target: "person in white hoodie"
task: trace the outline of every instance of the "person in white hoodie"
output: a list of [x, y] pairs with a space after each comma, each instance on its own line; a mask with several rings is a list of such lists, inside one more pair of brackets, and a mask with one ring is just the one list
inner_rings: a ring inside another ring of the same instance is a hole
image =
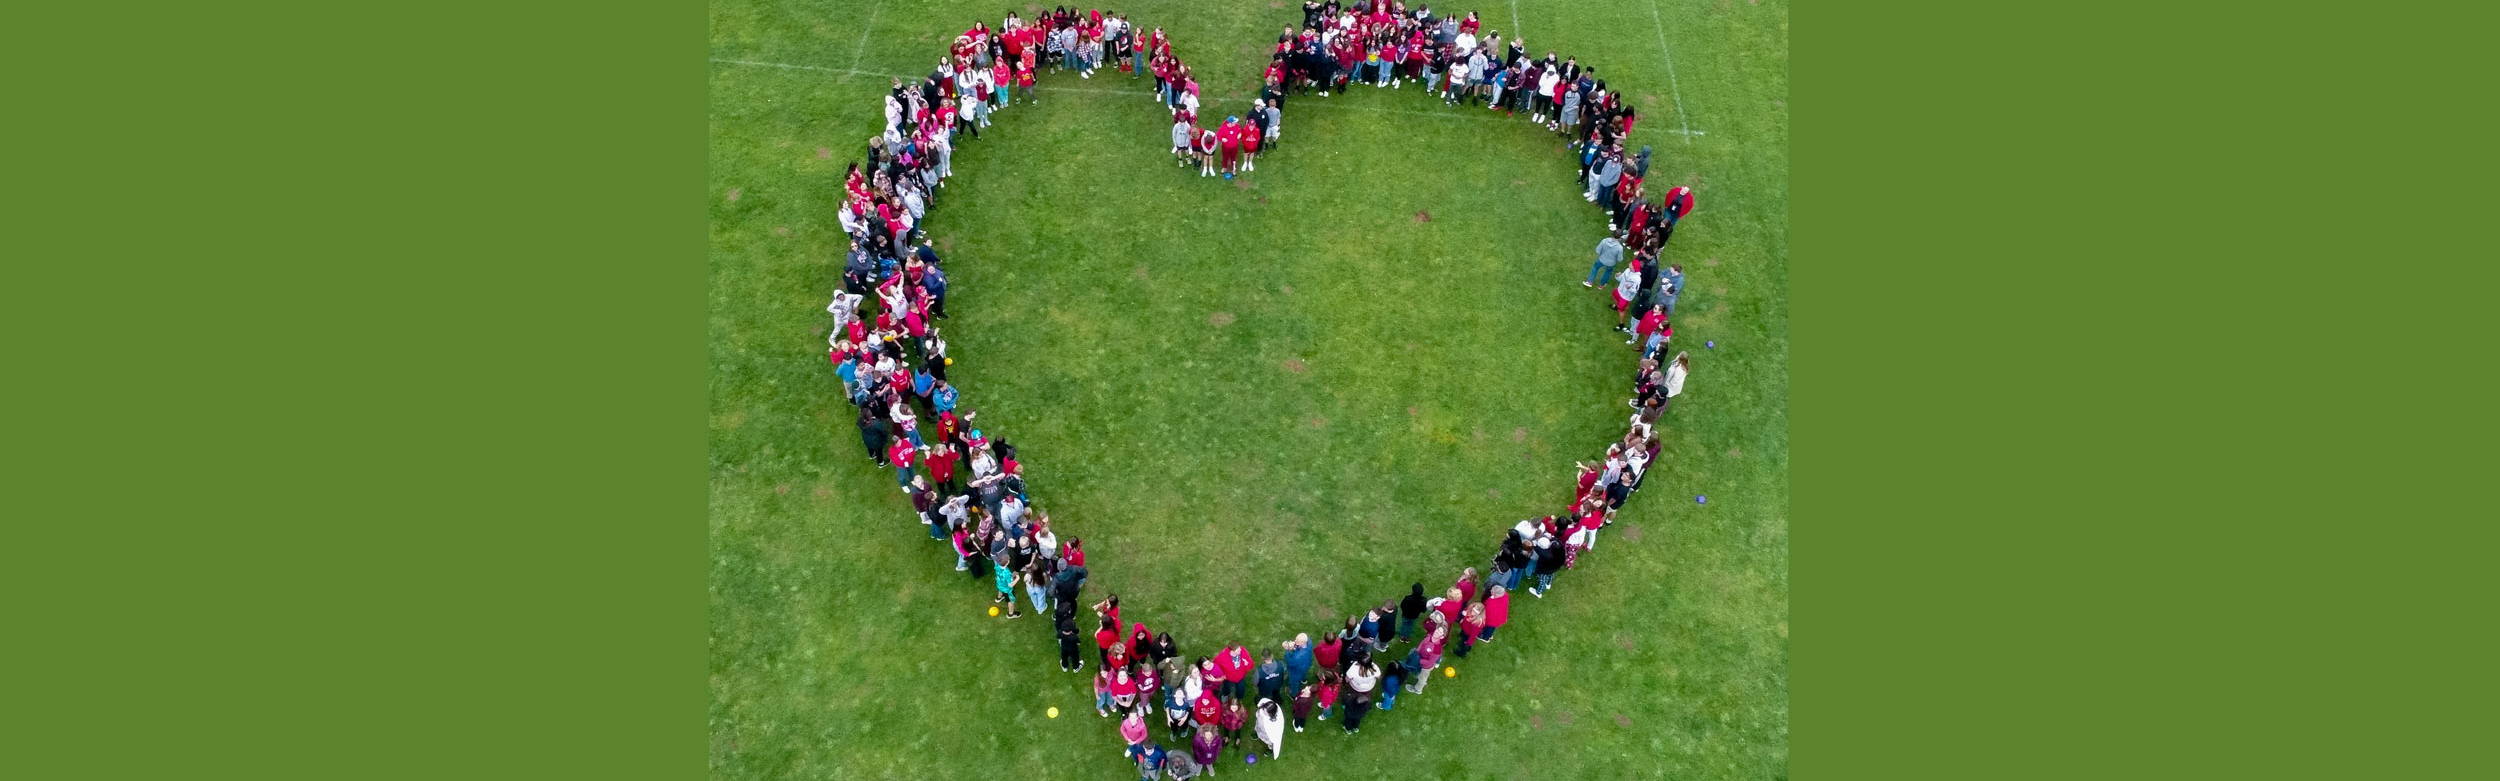
[[1285, 721], [1282, 707], [1273, 699], [1261, 698], [1254, 711], [1254, 733], [1258, 740], [1267, 747], [1267, 758], [1273, 760], [1280, 757]]
[[1689, 352], [1680, 352], [1666, 369], [1664, 382], [1667, 405], [1671, 405], [1675, 397], [1679, 395], [1689, 374]]

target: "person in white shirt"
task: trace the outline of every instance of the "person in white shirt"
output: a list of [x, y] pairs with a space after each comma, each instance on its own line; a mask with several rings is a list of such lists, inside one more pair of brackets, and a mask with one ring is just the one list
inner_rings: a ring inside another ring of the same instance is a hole
[[1665, 374], [1665, 395], [1670, 406], [1675, 397], [1679, 395], [1689, 374], [1689, 353], [1680, 351], [1673, 361], [1667, 368]]

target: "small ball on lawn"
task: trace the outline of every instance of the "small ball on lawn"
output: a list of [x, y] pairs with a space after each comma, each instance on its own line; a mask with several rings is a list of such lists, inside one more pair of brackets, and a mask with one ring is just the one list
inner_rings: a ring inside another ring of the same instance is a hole
[[[1706, 504], [1707, 500], [1706, 495], [1697, 495], [1696, 500], [1698, 504]], [[993, 615], [995, 612], [995, 608], [993, 608]]]
[[1046, 712], [1047, 717], [1055, 719], [1059, 714], [1059, 710], [1054, 706], [1048, 708]]
[[1706, 348], [1715, 349], [1715, 340], [1706, 340], [1705, 344]]
[[944, 359], [944, 364], [947, 366], [953, 366], [953, 361], [950, 357]]
[[1458, 673], [1457, 669], [1454, 667], [1444, 667], [1444, 674], [1446, 678], [1454, 678]]
[[1000, 615], [1000, 609], [994, 605], [988, 608], [988, 615], [994, 617]]
[[1247, 754], [1245, 757], [1245, 764], [1255, 765], [1258, 760], [1257, 754]]

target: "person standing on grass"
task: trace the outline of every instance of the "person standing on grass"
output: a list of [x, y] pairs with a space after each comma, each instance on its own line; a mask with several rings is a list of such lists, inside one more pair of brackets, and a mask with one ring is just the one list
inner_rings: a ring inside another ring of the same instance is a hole
[[1563, 567], [1565, 559], [1562, 552], [1554, 547], [1552, 538], [1548, 537], [1540, 539], [1537, 545], [1537, 562], [1536, 566], [1537, 586], [1530, 590], [1533, 595], [1540, 598], [1551, 589], [1554, 577]]
[[1225, 700], [1224, 709], [1219, 718], [1218, 725], [1221, 729], [1227, 746], [1242, 746], [1243, 731], [1248, 722], [1248, 712], [1243, 700], [1239, 698]]
[[1238, 116], [1227, 116], [1216, 134], [1221, 152], [1221, 169], [1223, 178], [1230, 180], [1235, 177], [1242, 144], [1241, 134], [1242, 128]]
[[1280, 757], [1284, 730], [1284, 710], [1275, 699], [1262, 698], [1258, 703], [1254, 715], [1255, 723], [1253, 731], [1258, 741], [1266, 747], [1267, 758], [1273, 760]]
[[1343, 727], [1347, 734], [1358, 734], [1361, 719], [1372, 708], [1373, 690], [1379, 686], [1381, 679], [1380, 669], [1368, 661], [1362, 661], [1349, 668], [1346, 679], [1350, 694], [1347, 704], [1347, 712]]
[[1195, 131], [1198, 135], [1194, 150], [1196, 158], [1200, 164], [1202, 178], [1216, 175], [1216, 163], [1219, 147], [1219, 138], [1216, 131], [1200, 129]]
[[881, 466], [888, 465], [887, 455], [888, 433], [887, 425], [876, 413], [875, 408], [863, 405], [860, 411], [857, 424], [861, 432], [862, 440], [870, 458]]
[[[1150, 751], [1148, 740], [1150, 736], [1143, 719], [1139, 715], [1131, 713], [1123, 717], [1120, 723], [1120, 733], [1127, 746], [1123, 753], [1135, 757], [1142, 757]], [[1159, 746], [1151, 750], [1156, 754], [1159, 763]]]
[[1184, 114], [1175, 113], [1171, 134], [1172, 147], [1178, 166], [1185, 168], [1195, 156], [1194, 149], [1195, 131], [1188, 116]]
[[1499, 628], [1505, 625], [1508, 618], [1509, 596], [1507, 589], [1499, 585], [1489, 586], [1488, 598], [1482, 603], [1484, 611], [1484, 628], [1479, 638], [1479, 642], [1490, 642]]
[[1410, 649], [1409, 653], [1403, 657], [1385, 657], [1391, 660], [1378, 668], [1382, 671], [1378, 694], [1379, 698], [1377, 706], [1379, 710], [1384, 712], [1393, 710], [1395, 702], [1404, 681], [1412, 677], [1415, 660], [1414, 650]]
[[1015, 600], [1014, 585], [1019, 575], [1013, 563], [1013, 548], [1008, 546], [1005, 531], [993, 532], [993, 551], [992, 555], [997, 601], [1003, 603], [1008, 611], [1004, 618], [1013, 619], [1023, 617]]
[[1591, 268], [1588, 278], [1584, 280], [1584, 287], [1593, 287], [1600, 283], [1612, 283], [1615, 275], [1615, 268], [1620, 263], [1623, 253], [1624, 244], [1615, 233], [1609, 233], [1596, 246], [1596, 258]]
[[888, 456], [892, 464], [897, 469], [899, 487], [906, 492], [910, 491], [910, 484], [914, 477], [913, 467], [914, 457], [918, 452], [911, 441], [896, 437], [889, 445]]
[[[1642, 354], [1646, 357], [1655, 354], [1657, 350], [1671, 336], [1672, 331], [1666, 319], [1662, 305], [1652, 305], [1643, 315], [1635, 331], [1635, 339], [1645, 341]], [[1633, 340], [1627, 340], [1627, 344], [1632, 344]]]
[[1412, 584], [1410, 593], [1400, 600], [1398, 606], [1398, 622], [1397, 637], [1402, 640], [1412, 640], [1416, 623], [1425, 610], [1427, 600], [1424, 595], [1422, 583], [1418, 582]]
[[1303, 731], [1317, 702], [1316, 682], [1308, 682], [1296, 688], [1292, 702], [1293, 730], [1298, 733]]
[[1317, 718], [1322, 721], [1327, 720], [1342, 692], [1342, 680], [1339, 672], [1332, 670], [1324, 670], [1319, 677], [1315, 694], [1318, 711]]
[[1475, 644], [1479, 641], [1485, 627], [1486, 617], [1484, 603], [1468, 603], [1459, 622], [1460, 632], [1460, 642], [1456, 654], [1461, 659], [1466, 658]]
[[1257, 695], [1260, 699], [1275, 699], [1281, 696], [1285, 690], [1286, 676], [1286, 665], [1283, 658], [1293, 650], [1293, 644], [1289, 641], [1280, 643], [1280, 651], [1258, 666], [1254, 673]]
[[[1164, 764], [1164, 771], [1172, 781], [1190, 781], [1201, 777], [1207, 773], [1207, 769], [1197, 764], [1189, 751], [1167, 751]], [[1176, 743], [1182, 739], [1176, 738]]]
[[1689, 374], [1689, 352], [1680, 352], [1665, 369], [1665, 405], [1672, 405], [1674, 397], [1679, 396]]
[[1105, 666], [1100, 668], [1094, 679], [1094, 688], [1098, 717], [1107, 718], [1111, 715], [1111, 709], [1114, 704], [1112, 693], [1112, 687], [1116, 672], [1109, 667]]
[[1300, 633], [1288, 646], [1283, 655], [1287, 673], [1287, 690], [1296, 692], [1302, 688], [1315, 661], [1315, 657], [1309, 637], [1307, 633]]
[[1635, 258], [1632, 265], [1631, 273], [1619, 275], [1616, 288], [1613, 294], [1614, 306], [1618, 314], [1617, 330], [1628, 334], [1630, 330], [1627, 325], [1632, 300], [1639, 295], [1642, 289], [1642, 277], [1640, 273], [1643, 267], [1640, 258]]
[[1252, 117], [1247, 121], [1238, 133], [1241, 142], [1242, 152], [1241, 170], [1246, 172], [1255, 170], [1255, 159], [1262, 145], [1262, 126], [1259, 116], [1261, 112], [1254, 106]]
[[1185, 683], [1186, 677], [1174, 678], [1167, 673], [1165, 677], [1167, 683], [1161, 699], [1170, 735], [1175, 742], [1185, 740], [1189, 733], [1192, 723], [1194, 697]]
[[1205, 771], [1208, 777], [1214, 777], [1216, 764], [1221, 757], [1224, 741], [1213, 726], [1202, 726], [1190, 744], [1193, 760]]
[[1080, 652], [1081, 635], [1072, 617], [1061, 617], [1056, 620], [1055, 632], [1059, 645], [1059, 664], [1062, 671], [1072, 673], [1081, 670], [1082, 664]]
[[1245, 647], [1237, 643], [1224, 648], [1218, 655], [1215, 662], [1224, 682], [1219, 688], [1219, 695], [1225, 698], [1237, 700], [1246, 695], [1248, 678], [1257, 664]]

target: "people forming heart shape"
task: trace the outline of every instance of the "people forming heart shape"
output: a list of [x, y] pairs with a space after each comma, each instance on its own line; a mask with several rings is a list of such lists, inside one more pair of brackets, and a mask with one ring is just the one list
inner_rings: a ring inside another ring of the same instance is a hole
[[[1279, 757], [1284, 735], [1342, 711], [1341, 729], [1357, 733], [1370, 712], [1394, 710], [1399, 693], [1420, 694], [1434, 673], [1456, 677], [1443, 658], [1492, 640], [1511, 617], [1513, 591], [1544, 597], [1560, 573], [1574, 567], [1649, 475], [1662, 446], [1654, 427], [1681, 395], [1693, 368], [1688, 352], [1667, 357], [1675, 299], [1685, 285], [1681, 266], [1660, 264], [1660, 253], [1695, 202], [1686, 186], [1647, 198], [1651, 148], [1624, 152], [1638, 115], [1586, 65], [1552, 52], [1534, 58], [1521, 42], [1481, 30], [1475, 13], [1450, 18], [1400, 4], [1305, 3], [1304, 23], [1279, 35], [1257, 98], [1242, 115], [1201, 117], [1200, 84], [1161, 28], [1141, 29], [1118, 13], [1059, 11], [1028, 20], [1010, 13], [996, 29], [978, 22], [955, 37], [939, 67], [915, 85], [896, 78], [884, 102], [885, 127], [845, 176], [838, 219], [852, 242], [833, 301], [829, 360], [854, 406], [866, 455], [891, 468], [930, 536], [951, 543], [959, 570], [983, 583], [1001, 620], [1047, 609], [1054, 621], [1062, 671], [1082, 672], [1091, 634], [1098, 716], [1118, 719], [1124, 754], [1150, 776], [1192, 777], [1234, 749], [1248, 761]], [[1397, 91], [1411, 84], [1452, 110], [1496, 110], [1566, 139], [1577, 156], [1586, 199], [1605, 212], [1609, 225], [1583, 286], [1606, 285], [1635, 365], [1625, 434], [1579, 468], [1572, 501], [1558, 512], [1524, 519], [1504, 532], [1484, 570], [1462, 565], [1454, 583], [1429, 591], [1423, 586], [1329, 626], [1257, 652], [1237, 642], [1186, 658], [1174, 636], [1124, 619], [1119, 595], [1086, 602], [1087, 563], [1083, 542], [1036, 504], [1015, 446], [975, 419], [946, 377], [954, 361], [935, 321], [945, 319], [950, 280], [925, 224], [949, 177], [956, 141], [978, 138], [1000, 112], [1037, 99], [1035, 83], [1044, 68], [1087, 79], [1104, 70], [1153, 77], [1153, 95], [1172, 110], [1172, 152], [1179, 166], [1228, 180], [1254, 172], [1260, 155], [1277, 153], [1287, 104], [1365, 87]], [[1165, 748], [1149, 726], [1159, 715], [1175, 747]], [[1091, 633], [1079, 624], [1080, 605], [1091, 611]]]

